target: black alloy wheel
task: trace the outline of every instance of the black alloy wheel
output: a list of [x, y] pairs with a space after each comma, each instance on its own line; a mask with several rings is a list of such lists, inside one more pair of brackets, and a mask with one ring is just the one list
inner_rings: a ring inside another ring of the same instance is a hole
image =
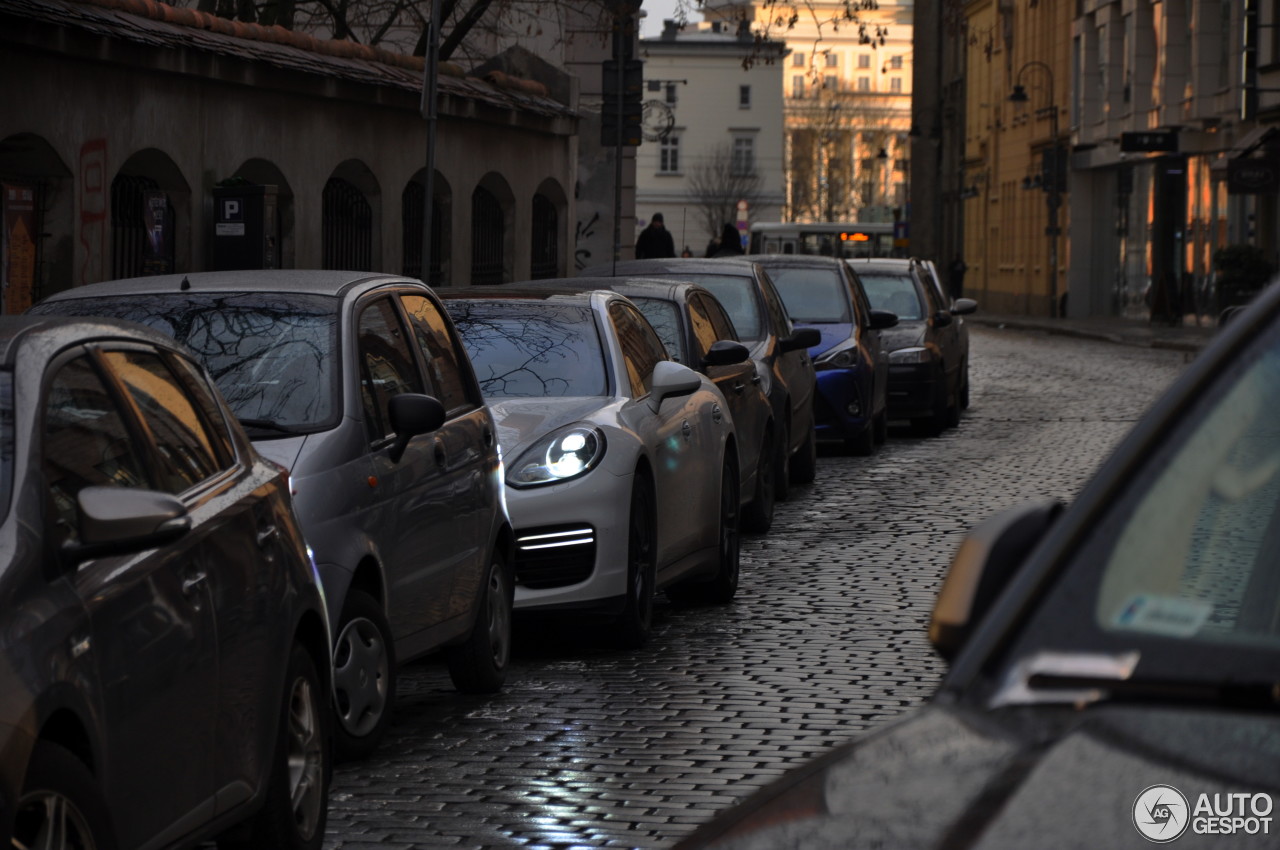
[[742, 513], [742, 526], [745, 531], [760, 534], [766, 533], [771, 529], [775, 507], [775, 465], [774, 461], [775, 445], [772, 427], [767, 429], [758, 457], [754, 496]]
[[631, 499], [628, 524], [628, 550], [627, 583], [624, 609], [615, 624], [615, 632], [618, 642], [626, 648], [637, 648], [644, 645], [651, 636], [656, 578], [656, 520], [654, 516], [652, 483], [642, 474], [637, 472]]

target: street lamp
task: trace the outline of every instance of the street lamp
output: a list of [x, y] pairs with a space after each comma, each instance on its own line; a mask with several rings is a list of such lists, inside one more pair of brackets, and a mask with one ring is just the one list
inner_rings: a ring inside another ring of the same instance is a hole
[[1058, 210], [1061, 205], [1062, 179], [1064, 172], [1058, 140], [1058, 111], [1054, 99], [1054, 79], [1051, 67], [1042, 61], [1032, 60], [1023, 65], [1016, 76], [1014, 89], [1009, 98], [1011, 103], [1025, 104], [1031, 99], [1022, 83], [1024, 72], [1035, 70], [1042, 71], [1048, 77], [1047, 95], [1048, 105], [1035, 111], [1036, 116], [1047, 115], [1050, 120], [1050, 146], [1045, 153], [1042, 187], [1046, 192], [1047, 214], [1046, 234], [1048, 238], [1048, 289], [1050, 300], [1050, 317], [1058, 317], [1057, 279], [1059, 226], [1058, 221]]

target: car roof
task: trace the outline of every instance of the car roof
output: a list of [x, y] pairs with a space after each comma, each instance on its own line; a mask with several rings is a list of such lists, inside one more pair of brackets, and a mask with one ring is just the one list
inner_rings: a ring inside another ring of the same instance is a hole
[[438, 290], [437, 294], [444, 300], [501, 300], [550, 301], [554, 299], [557, 303], [578, 304], [584, 307], [590, 307], [593, 293], [600, 292], [611, 297], [617, 294], [607, 289], [577, 289], [560, 286], [524, 286], [517, 284], [507, 285], [459, 287]]
[[764, 265], [825, 268], [838, 268], [842, 258], [820, 255], [789, 254], [752, 254], [744, 258]]
[[691, 291], [710, 292], [706, 288], [695, 282], [645, 276], [592, 277], [591, 276], [522, 282], [518, 286], [562, 288], [568, 290], [605, 289], [626, 296], [647, 297], [655, 297], [667, 300], [683, 300]]
[[740, 256], [713, 258], [658, 258], [620, 261], [614, 264], [604, 263], [589, 267], [583, 270], [585, 276], [610, 276], [649, 275], [655, 272], [662, 272], [677, 276], [681, 270], [703, 274], [720, 273], [731, 275], [749, 275], [754, 273], [755, 263]]
[[173, 339], [141, 324], [126, 320], [93, 317], [89, 318], [51, 315], [0, 315], [0, 366], [11, 368], [15, 365], [18, 353], [27, 342], [38, 337], [48, 339], [51, 347], [56, 349], [82, 342], [105, 339], [130, 339], [154, 344], [169, 350], [181, 350]]
[[173, 293], [192, 294], [207, 292], [290, 292], [340, 296], [353, 287], [363, 283], [402, 282], [426, 286], [420, 281], [402, 276], [354, 271], [308, 270], [243, 270], [164, 275], [116, 280], [79, 286], [50, 296], [43, 301], [49, 302], [87, 297]]

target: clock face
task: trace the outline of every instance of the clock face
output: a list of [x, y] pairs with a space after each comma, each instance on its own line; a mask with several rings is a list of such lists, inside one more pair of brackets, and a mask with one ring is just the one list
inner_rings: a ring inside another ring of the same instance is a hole
[[675, 118], [674, 113], [668, 104], [660, 100], [650, 100], [644, 103], [642, 122], [642, 132], [645, 140], [655, 142], [666, 138], [674, 125]]

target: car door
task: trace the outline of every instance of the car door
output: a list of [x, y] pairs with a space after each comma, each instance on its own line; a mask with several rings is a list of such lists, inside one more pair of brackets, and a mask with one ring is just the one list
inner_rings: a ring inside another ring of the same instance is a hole
[[701, 422], [696, 399], [699, 394], [666, 400], [655, 414], [648, 405], [653, 369], [668, 356], [660, 340], [635, 307], [626, 302], [615, 300], [609, 303], [608, 314], [622, 352], [630, 399], [623, 409], [623, 416], [649, 450], [656, 490], [658, 559], [659, 572], [668, 565], [701, 547], [707, 524], [715, 531], [715, 523], [707, 518], [718, 516], [719, 469], [712, 473], [710, 463], [716, 456], [708, 423]]
[[[139, 846], [165, 834], [170, 841], [213, 817], [216, 708], [218, 695], [215, 614], [202, 546], [205, 531], [196, 520], [190, 533], [172, 544], [134, 555], [84, 561], [70, 576], [90, 623], [71, 651], [91, 658], [101, 685], [104, 764], [99, 769], [121, 847]], [[82, 348], [53, 365], [42, 403], [42, 467], [47, 493], [46, 536], [55, 543], [78, 539], [78, 491], [87, 486], [143, 487], [162, 490], [172, 483], [125, 390], [101, 356]]]
[[948, 398], [958, 390], [960, 360], [958, 335], [959, 327], [949, 311], [949, 303], [939, 288], [934, 285], [932, 278], [924, 268], [918, 266], [911, 269], [916, 281], [917, 288], [924, 293], [928, 314], [929, 332], [941, 358], [948, 388]]
[[[761, 380], [752, 360], [748, 359], [740, 363], [706, 367], [704, 371], [720, 390], [730, 409], [742, 457], [754, 457], [763, 444], [767, 407], [758, 400]], [[713, 299], [695, 291], [688, 299], [688, 311], [699, 362], [704, 362], [713, 343], [719, 340], [738, 341], [731, 322], [721, 306]], [[744, 463], [743, 475], [751, 472]]]
[[[456, 540], [458, 564], [452, 586], [449, 614], [452, 618], [470, 613], [483, 589], [496, 516], [500, 509], [502, 483], [497, 478], [498, 459], [492, 415], [483, 402], [466, 354], [442, 309], [427, 294], [406, 292], [400, 295], [425, 372], [426, 392], [441, 401], [448, 419], [433, 436], [434, 460], [443, 459], [441, 472], [450, 486], [451, 528]], [[437, 543], [419, 530], [419, 546], [427, 552]]]
[[871, 328], [869, 317], [871, 306], [863, 288], [856, 275], [847, 265], [842, 263], [840, 272], [843, 278], [852, 303], [855, 327], [858, 327], [859, 342], [871, 367], [873, 377], [872, 386], [873, 414], [884, 409], [887, 403], [886, 391], [888, 378], [888, 353], [885, 347], [880, 330]]
[[453, 531], [451, 499], [455, 488], [447, 471], [447, 455], [433, 433], [414, 436], [397, 462], [390, 457], [395, 436], [389, 420], [389, 401], [401, 393], [423, 393], [425, 388], [397, 302], [388, 292], [359, 304], [355, 318], [361, 396], [367, 425], [372, 471], [370, 485], [374, 492], [371, 534], [382, 555], [387, 585], [388, 619], [396, 644], [447, 621], [454, 577], [468, 547], [466, 536]]
[[[795, 450], [806, 440], [808, 429], [813, 428], [813, 406], [816, 387], [816, 376], [807, 349], [802, 348], [777, 355], [778, 364], [777, 369], [788, 391], [791, 405], [790, 420], [791, 449]], [[761, 293], [765, 306], [766, 320], [771, 326], [779, 341], [789, 338], [795, 332], [783, 303], [767, 273], [761, 272]]]

